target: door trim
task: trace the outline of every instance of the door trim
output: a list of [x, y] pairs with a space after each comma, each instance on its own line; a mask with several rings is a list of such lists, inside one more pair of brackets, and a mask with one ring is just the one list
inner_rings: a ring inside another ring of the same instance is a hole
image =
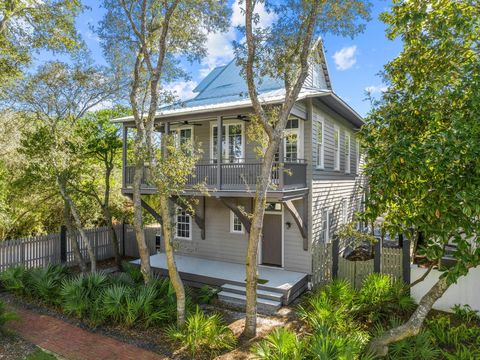
[[257, 265], [262, 267], [269, 268], [280, 269], [278, 268], [284, 269], [285, 262], [284, 253], [284, 207], [282, 203], [282, 208], [281, 212], [279, 212], [265, 211], [265, 215], [274, 215], [281, 216], [281, 266], [276, 266], [266, 265], [262, 264], [263, 259], [262, 257], [263, 235], [259, 243], [258, 252], [258, 256]]

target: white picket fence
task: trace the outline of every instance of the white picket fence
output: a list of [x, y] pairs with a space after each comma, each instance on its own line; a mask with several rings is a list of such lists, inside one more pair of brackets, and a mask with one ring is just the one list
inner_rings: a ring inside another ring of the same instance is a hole
[[[10, 267], [20, 266], [21, 265], [27, 268], [40, 267], [50, 264], [59, 264], [62, 262], [61, 245], [61, 237], [60, 233], [32, 237], [10, 240], [0, 241], [0, 271]], [[85, 229], [88, 238], [94, 250], [97, 260], [105, 260], [113, 257], [112, 237], [109, 227], [98, 227], [100, 228]], [[123, 256], [137, 257], [138, 255], [135, 233], [131, 225], [115, 225], [115, 231], [119, 242], [120, 252]], [[156, 235], [160, 233], [160, 227], [146, 227], [145, 232], [146, 240], [151, 254], [156, 253]], [[74, 257], [71, 238], [67, 238], [65, 256], [67, 265], [74, 263]], [[75, 234], [75, 239], [79, 245], [83, 257], [88, 261], [88, 256], [86, 244], [82, 240], [79, 234]]]

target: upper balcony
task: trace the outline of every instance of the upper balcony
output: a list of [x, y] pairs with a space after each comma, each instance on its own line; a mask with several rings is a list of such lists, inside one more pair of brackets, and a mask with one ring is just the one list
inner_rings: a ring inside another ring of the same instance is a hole
[[[257, 159], [235, 159], [235, 162], [221, 163], [220, 165], [215, 162], [202, 160], [197, 163], [193, 172], [188, 178], [185, 191], [190, 192], [197, 190], [200, 184], [210, 192], [233, 191], [239, 191], [244, 193], [255, 192], [256, 186], [261, 175], [262, 161]], [[271, 174], [271, 192], [282, 192], [295, 190], [306, 189], [307, 185], [306, 176], [306, 162], [303, 160], [292, 160], [286, 159], [282, 162], [278, 161], [274, 162]], [[134, 166], [127, 165], [124, 169], [124, 192], [131, 192], [134, 174]], [[149, 170], [147, 166], [144, 170], [142, 182], [142, 193], [155, 193], [155, 187], [149, 179]]]

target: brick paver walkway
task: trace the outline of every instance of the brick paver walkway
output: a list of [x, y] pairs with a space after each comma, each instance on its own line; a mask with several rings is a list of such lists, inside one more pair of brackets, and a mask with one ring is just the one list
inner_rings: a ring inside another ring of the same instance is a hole
[[100, 334], [92, 333], [58, 319], [45, 315], [38, 314], [29, 310], [16, 308], [15, 311], [19, 316], [20, 320], [10, 323], [10, 327], [25, 339], [68, 360], [125, 360], [129, 359], [144, 360], [150, 360], [169, 359], [162, 356]]

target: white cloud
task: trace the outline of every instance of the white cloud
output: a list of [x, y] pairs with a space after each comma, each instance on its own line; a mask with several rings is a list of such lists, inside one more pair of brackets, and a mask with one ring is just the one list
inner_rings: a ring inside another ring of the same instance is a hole
[[373, 94], [385, 92], [387, 90], [387, 86], [383, 85], [369, 85], [371, 86], [367, 86], [365, 89], [366, 92]]
[[356, 45], [354, 45], [349, 47], [345, 47], [338, 51], [334, 53], [333, 58], [337, 69], [341, 71], [343, 71], [349, 69], [356, 63], [356, 59], [357, 49]]
[[[229, 29], [225, 32], [221, 33], [212, 33], [207, 36], [207, 41], [206, 45], [208, 52], [207, 56], [202, 63], [202, 67], [200, 70], [200, 75], [204, 77], [214, 68], [218, 66], [223, 65], [230, 61], [234, 55], [234, 51], [232, 43], [234, 40], [238, 40], [235, 27], [244, 25], [245, 21], [245, 15], [241, 9], [245, 6], [239, 4], [239, 0], [235, 0], [232, 5], [232, 15]], [[256, 4], [255, 13], [259, 14], [259, 23], [255, 26], [263, 28], [270, 26], [276, 20], [276, 14], [267, 12], [263, 3]]]
[[167, 89], [173, 92], [175, 96], [179, 98], [181, 100], [186, 100], [191, 98], [195, 96], [195, 94], [192, 90], [197, 86], [197, 82], [193, 81], [189, 80], [191, 81], [179, 81], [172, 83], [167, 86]]

